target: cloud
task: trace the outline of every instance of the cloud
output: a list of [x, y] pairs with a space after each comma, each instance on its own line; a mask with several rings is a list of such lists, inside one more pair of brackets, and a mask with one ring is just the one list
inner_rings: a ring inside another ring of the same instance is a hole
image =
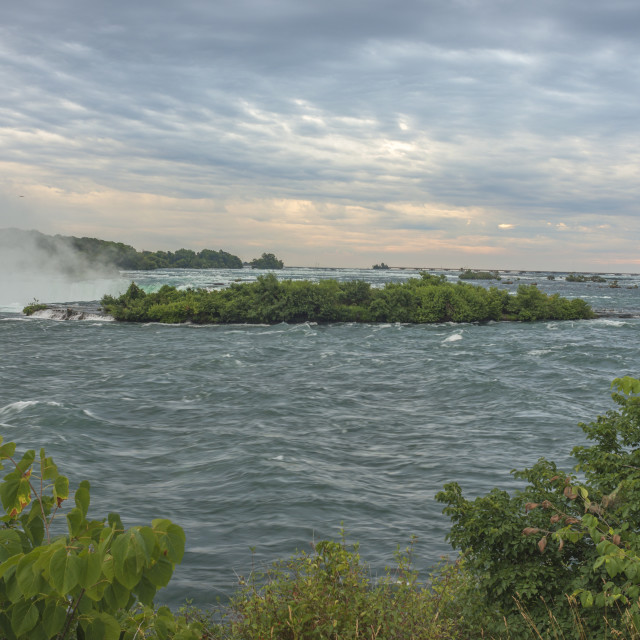
[[[421, 260], [415, 238], [431, 246], [439, 237], [442, 258], [456, 263], [476, 243], [478, 260], [496, 254], [507, 268], [524, 256], [501, 243], [542, 238], [528, 266], [559, 259], [552, 251], [560, 222], [572, 230], [569, 251], [580, 268], [589, 268], [601, 246], [610, 246], [612, 259], [623, 251], [633, 265], [638, 233], [637, 210], [640, 158], [635, 89], [638, 83], [640, 9], [635, 2], [595, 3], [505, 3], [497, 0], [389, 1], [301, 3], [290, 0], [239, 0], [235, 3], [155, 0], [132, 3], [119, 0], [98, 6], [73, 0], [30, 0], [6, 7], [0, 32], [0, 81], [4, 87], [0, 118], [0, 143], [3, 149], [0, 226], [20, 223], [46, 231], [117, 239], [147, 247], [154, 241], [169, 249], [181, 244], [197, 247], [205, 228], [226, 248], [243, 255], [261, 241], [298, 260], [303, 234], [309, 264], [337, 259], [335, 247], [344, 245], [343, 264], [377, 261], [406, 241], [407, 254]], [[396, 236], [386, 244], [374, 239], [392, 230]]]

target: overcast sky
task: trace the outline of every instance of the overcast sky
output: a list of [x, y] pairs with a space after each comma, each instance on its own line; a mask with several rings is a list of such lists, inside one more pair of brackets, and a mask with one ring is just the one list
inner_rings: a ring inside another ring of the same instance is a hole
[[368, 266], [381, 260], [393, 265], [615, 271], [640, 271], [640, 4], [635, 0], [393, 0], [26, 0], [3, 4], [0, 41], [0, 226], [122, 241], [141, 249], [222, 248], [249, 260], [264, 251], [274, 252], [289, 265]]

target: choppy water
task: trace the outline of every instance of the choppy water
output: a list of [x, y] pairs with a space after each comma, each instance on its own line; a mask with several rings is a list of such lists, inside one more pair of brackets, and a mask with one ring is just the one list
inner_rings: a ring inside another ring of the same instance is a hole
[[[515, 487], [508, 470], [527, 466], [543, 455], [569, 465], [568, 452], [582, 437], [576, 424], [610, 408], [609, 383], [617, 375], [638, 375], [640, 317], [532, 324], [496, 323], [485, 325], [374, 325], [180, 326], [132, 325], [92, 320], [81, 322], [23, 318], [8, 304], [0, 315], [0, 434], [24, 448], [45, 446], [72, 480], [91, 480], [93, 517], [117, 510], [128, 525], [148, 523], [154, 517], [169, 517], [184, 527], [188, 538], [185, 559], [159, 600], [176, 605], [189, 598], [201, 606], [232, 594], [239, 574], [249, 572], [253, 546], [257, 564], [286, 556], [320, 538], [337, 537], [341, 521], [375, 572], [391, 562], [396, 545], [405, 545], [413, 533], [418, 536], [418, 565], [426, 569], [451, 550], [444, 539], [449, 524], [432, 498], [445, 482], [457, 480], [469, 495], [478, 495], [496, 486]], [[639, 315], [640, 290], [549, 281], [535, 274], [518, 274], [522, 282], [539, 281], [541, 289], [584, 297], [596, 308]], [[125, 273], [111, 288], [123, 288], [132, 278], [151, 289], [162, 284], [222, 286], [233, 279], [256, 277], [251, 271]], [[378, 284], [416, 274], [403, 272], [292, 270], [284, 274], [295, 277], [361, 277]], [[619, 278], [623, 287], [637, 283], [638, 277]]]

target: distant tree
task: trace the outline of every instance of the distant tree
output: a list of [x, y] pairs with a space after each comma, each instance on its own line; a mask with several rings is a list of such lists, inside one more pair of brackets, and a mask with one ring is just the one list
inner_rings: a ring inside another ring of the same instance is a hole
[[283, 261], [278, 259], [273, 253], [263, 253], [261, 257], [254, 259], [250, 262], [250, 266], [255, 269], [283, 269], [284, 265]]
[[390, 267], [386, 264], [383, 262], [379, 263], [381, 264], [374, 264], [372, 267], [372, 269], [377, 270], [388, 270]]

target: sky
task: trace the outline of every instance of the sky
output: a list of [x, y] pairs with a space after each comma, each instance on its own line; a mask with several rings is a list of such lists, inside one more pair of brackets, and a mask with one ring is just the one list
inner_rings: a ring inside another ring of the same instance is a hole
[[0, 226], [120, 241], [145, 250], [224, 249], [248, 261], [265, 251], [274, 253], [288, 265], [364, 267], [383, 261], [392, 266], [640, 272], [640, 4], [635, 0], [232, 0], [26, 0], [3, 4], [0, 43]]

